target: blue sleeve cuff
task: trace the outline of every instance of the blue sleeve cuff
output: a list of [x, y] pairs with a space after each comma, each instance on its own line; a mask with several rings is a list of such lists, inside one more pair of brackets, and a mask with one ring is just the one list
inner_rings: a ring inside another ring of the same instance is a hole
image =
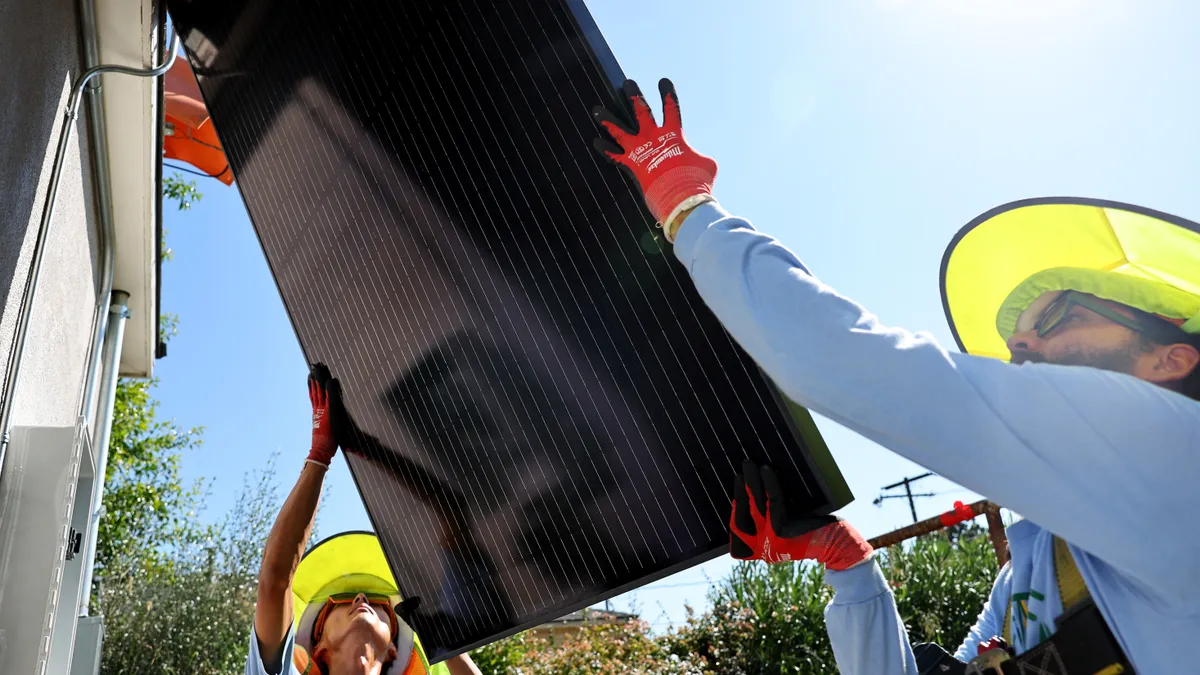
[[246, 675], [296, 675], [296, 669], [293, 662], [295, 645], [295, 636], [296, 626], [294, 620], [284, 638], [279, 663], [279, 670], [270, 667], [263, 660], [259, 648], [259, 642], [256, 632], [256, 628], [252, 625], [250, 637], [250, 644], [245, 671]]
[[826, 570], [825, 581], [836, 591], [831, 605], [848, 605], [870, 601], [889, 591], [888, 585], [880, 567], [872, 556], [870, 560], [845, 570]]
[[698, 239], [708, 227], [722, 219], [732, 216], [716, 202], [707, 202], [698, 206], [691, 212], [680, 226], [674, 242], [674, 249], [677, 257], [689, 270]]

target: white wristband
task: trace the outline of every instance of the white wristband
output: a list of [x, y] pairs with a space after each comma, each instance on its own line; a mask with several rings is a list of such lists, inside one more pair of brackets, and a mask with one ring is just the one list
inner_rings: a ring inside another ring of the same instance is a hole
[[673, 221], [682, 213], [699, 205], [708, 202], [715, 202], [717, 201], [712, 194], [703, 193], [692, 196], [686, 199], [673, 209], [666, 219], [663, 220], [662, 225], [664, 233], [668, 241], [673, 243], [675, 237], [675, 233], [672, 226]]
[[310, 463], [328, 470], [330, 465], [322, 463], [310, 458], [306, 458], [304, 463]]

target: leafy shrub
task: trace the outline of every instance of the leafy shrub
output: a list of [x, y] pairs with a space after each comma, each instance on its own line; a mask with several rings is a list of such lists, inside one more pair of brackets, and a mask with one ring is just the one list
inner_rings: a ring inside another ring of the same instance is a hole
[[[824, 609], [832, 597], [832, 590], [824, 584], [823, 568], [806, 563], [767, 565], [741, 562], [709, 594], [711, 608], [699, 617], [691, 612], [684, 626], [660, 638], [674, 655], [697, 655], [705, 672], [733, 675], [772, 673], [836, 674], [837, 670], [824, 622]], [[979, 527], [955, 533], [953, 545], [945, 534], [933, 534], [877, 553], [877, 558], [895, 594], [898, 611], [913, 642], [936, 642], [952, 650], [962, 641], [990, 593], [998, 566], [988, 538]]]
[[588, 626], [556, 642], [545, 636], [523, 633], [473, 651], [471, 656], [484, 675], [597, 675], [618, 672], [640, 675], [698, 675], [702, 670], [692, 655], [672, 653], [661, 640], [655, 639], [649, 632], [648, 624], [637, 620], [620, 624], [603, 624]]
[[698, 617], [690, 612], [684, 627], [667, 635], [664, 639], [674, 654], [695, 654], [701, 659], [706, 672], [738, 675], [756, 673], [836, 673], [831, 649], [825, 630], [823, 612], [833, 593], [823, 582], [823, 568], [814, 565], [794, 563], [771, 565], [759, 563], [738, 563], [727, 578], [709, 592], [711, 609]]
[[959, 645], [978, 616], [991, 591], [998, 568], [994, 551], [986, 534], [980, 531], [971, 536], [958, 537], [956, 545], [951, 545], [944, 536], [934, 535], [920, 538], [909, 548], [892, 547], [880, 555], [880, 564], [893, 589], [899, 612], [907, 627], [911, 643], [936, 642], [951, 651]]

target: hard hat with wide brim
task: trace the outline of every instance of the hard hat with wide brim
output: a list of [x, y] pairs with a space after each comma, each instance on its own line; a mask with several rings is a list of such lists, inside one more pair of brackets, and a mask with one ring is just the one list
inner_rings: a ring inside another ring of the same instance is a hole
[[[363, 593], [388, 596], [395, 607], [402, 599], [378, 539], [372, 532], [344, 532], [325, 539], [306, 552], [297, 567], [292, 586], [296, 621], [295, 642], [309, 653], [313, 652], [312, 631], [317, 615], [331, 596], [346, 593]], [[398, 618], [398, 628], [395, 637], [398, 655], [384, 675], [449, 674], [444, 663], [431, 667], [415, 634], [402, 618]]]
[[1080, 291], [1158, 315], [1192, 334], [1200, 333], [1200, 225], [1168, 214], [1119, 202], [1079, 198], [1039, 198], [1008, 203], [983, 214], [960, 230], [943, 256], [940, 283], [944, 310], [959, 348], [967, 353], [1009, 360], [1006, 341], [1016, 331], [1023, 314], [1042, 294], [1066, 290]]

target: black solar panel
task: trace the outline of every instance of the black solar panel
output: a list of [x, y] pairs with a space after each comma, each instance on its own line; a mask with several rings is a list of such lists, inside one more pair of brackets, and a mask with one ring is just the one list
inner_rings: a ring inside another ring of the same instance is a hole
[[327, 363], [343, 383], [363, 457], [352, 457], [351, 470], [404, 595], [422, 598], [412, 622], [434, 661], [554, 618], [725, 552], [732, 478], [744, 457], [776, 466], [785, 480], [807, 488], [792, 508], [827, 513], [851, 497], [806, 411], [788, 413], [775, 392], [709, 313], [622, 174], [593, 153], [591, 107], [610, 100], [623, 75], [580, 1], [562, 0], [171, 1], [170, 6], [306, 358]]

